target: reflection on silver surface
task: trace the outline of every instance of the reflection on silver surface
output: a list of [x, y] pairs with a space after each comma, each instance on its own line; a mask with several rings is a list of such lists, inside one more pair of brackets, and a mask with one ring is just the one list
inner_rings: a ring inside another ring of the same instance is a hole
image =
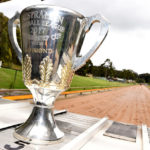
[[[76, 114], [68, 112], [69, 113], [60, 114], [55, 117], [56, 121], [56, 122], [61, 130], [65, 133], [65, 138], [64, 138], [61, 140], [60, 140], [53, 142], [55, 144], [45, 145], [37, 145], [30, 143], [30, 144], [27, 142], [22, 142], [19, 140], [17, 140], [12, 136], [14, 131], [14, 127], [11, 127], [7, 129], [6, 128], [1, 130], [0, 135], [0, 140], [1, 138], [0, 145], [0, 149], [5, 150], [16, 150], [20, 149], [27, 150], [58, 150], [60, 149], [71, 142], [71, 141], [84, 132], [89, 128], [99, 121], [100, 121], [100, 119], [92, 117]], [[20, 108], [19, 110], [18, 108], [18, 112], [21, 112]]]
[[[54, 117], [51, 110], [48, 108], [44, 108], [36, 106], [35, 106], [30, 116], [26, 122], [22, 125], [17, 128], [16, 129], [17, 132], [14, 133], [14, 136], [18, 139], [22, 140], [23, 141], [34, 143], [43, 144], [47, 144], [51, 143], [48, 141], [54, 141], [57, 139], [61, 139], [64, 135], [64, 133], [58, 129], [55, 122]], [[29, 137], [28, 134], [28, 133], [30, 133]]]
[[[105, 19], [101, 16], [97, 15], [90, 17], [86, 17], [74, 11], [68, 9], [55, 6], [41, 5], [37, 5], [35, 6], [31, 6], [23, 10], [20, 16], [20, 20], [22, 37], [22, 56], [23, 76], [25, 85], [29, 88], [34, 98], [35, 106], [31, 115], [27, 121], [22, 126], [17, 129], [16, 128], [15, 137], [21, 140], [26, 141], [37, 144], [48, 143], [48, 141], [52, 141], [57, 140], [63, 137], [63, 133], [58, 129], [54, 120], [53, 115], [52, 108], [55, 100], [62, 91], [66, 90], [69, 86], [75, 71], [84, 65], [89, 58], [90, 58], [103, 42], [108, 32], [109, 25]], [[101, 31], [97, 40], [94, 45], [84, 57], [78, 57], [86, 34], [90, 29], [93, 23], [99, 22], [100, 24]], [[15, 21], [19, 15], [12, 18], [9, 23], [9, 33], [11, 42], [17, 46], [14, 46], [18, 55], [19, 59], [21, 54], [20, 50], [15, 40], [16, 38], [13, 31], [13, 24], [11, 27], [11, 23]]]

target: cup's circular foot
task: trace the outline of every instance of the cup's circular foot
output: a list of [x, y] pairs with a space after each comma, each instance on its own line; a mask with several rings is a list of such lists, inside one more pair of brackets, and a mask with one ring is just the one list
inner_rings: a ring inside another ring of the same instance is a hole
[[14, 136], [16, 138], [22, 141], [35, 144], [52, 144], [57, 142], [64, 137], [64, 133], [58, 128], [56, 122], [55, 122], [52, 110], [48, 108], [39, 107], [35, 106], [30, 116], [25, 123], [24, 123], [15, 129]]
[[46, 140], [32, 139], [24, 137], [15, 132], [14, 131], [13, 135], [16, 139], [20, 140], [26, 143], [34, 144], [39, 145], [45, 145], [56, 144], [62, 142], [64, 138], [62, 137], [64, 137], [63, 135], [60, 139], [54, 140]]

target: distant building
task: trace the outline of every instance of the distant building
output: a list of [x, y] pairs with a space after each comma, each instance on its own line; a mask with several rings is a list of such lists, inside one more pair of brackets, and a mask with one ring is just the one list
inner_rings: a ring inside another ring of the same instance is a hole
[[127, 82], [126, 79], [118, 78], [110, 78], [109, 76], [108, 80], [111, 81], [123, 82], [123, 83]]
[[135, 83], [135, 81], [133, 80], [127, 80], [128, 83]]
[[93, 75], [91, 74], [86, 74], [87, 77], [93, 77]]

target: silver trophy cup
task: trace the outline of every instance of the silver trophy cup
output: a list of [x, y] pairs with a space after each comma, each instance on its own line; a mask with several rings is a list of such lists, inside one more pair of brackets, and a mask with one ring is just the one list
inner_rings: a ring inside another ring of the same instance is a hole
[[[102, 16], [98, 14], [91, 17], [85, 17], [81, 14], [75, 11], [68, 9], [60, 7], [47, 5], [34, 5], [36, 6], [31, 6], [24, 9], [21, 14], [17, 13], [14, 17], [10, 19], [8, 25], [9, 36], [13, 47], [17, 54], [19, 59], [22, 63], [22, 66], [24, 83], [31, 92], [32, 93], [35, 105], [31, 114], [27, 121], [20, 126], [15, 130], [14, 135], [17, 139], [27, 142], [37, 144], [47, 144], [60, 139], [65, 135], [57, 126], [54, 118], [53, 111], [54, 104], [55, 100], [61, 92], [65, 91], [69, 86], [75, 71], [84, 65], [88, 59], [92, 56], [102, 43], [107, 35], [109, 27], [109, 23]], [[86, 34], [90, 29], [94, 22], [99, 22], [100, 28], [100, 32], [96, 42], [92, 48], [85, 55], [81, 57], [79, 56], [80, 50]], [[16, 33], [16, 26], [20, 24], [22, 40], [22, 51], [17, 42]]]

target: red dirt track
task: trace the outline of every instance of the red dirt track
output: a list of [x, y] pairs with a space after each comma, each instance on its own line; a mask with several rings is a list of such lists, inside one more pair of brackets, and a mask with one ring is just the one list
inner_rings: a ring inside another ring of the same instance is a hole
[[63, 100], [56, 100], [55, 104], [55, 108], [58, 109], [66, 109], [71, 112], [97, 117], [101, 118], [105, 116], [109, 116], [109, 119], [117, 121], [122, 122], [140, 125], [143, 124], [147, 124], [150, 128], [150, 89], [143, 85], [137, 85], [135, 86], [125, 87], [121, 88], [117, 88], [110, 91], [99, 93], [85, 95], [72, 98], [68, 98]]

